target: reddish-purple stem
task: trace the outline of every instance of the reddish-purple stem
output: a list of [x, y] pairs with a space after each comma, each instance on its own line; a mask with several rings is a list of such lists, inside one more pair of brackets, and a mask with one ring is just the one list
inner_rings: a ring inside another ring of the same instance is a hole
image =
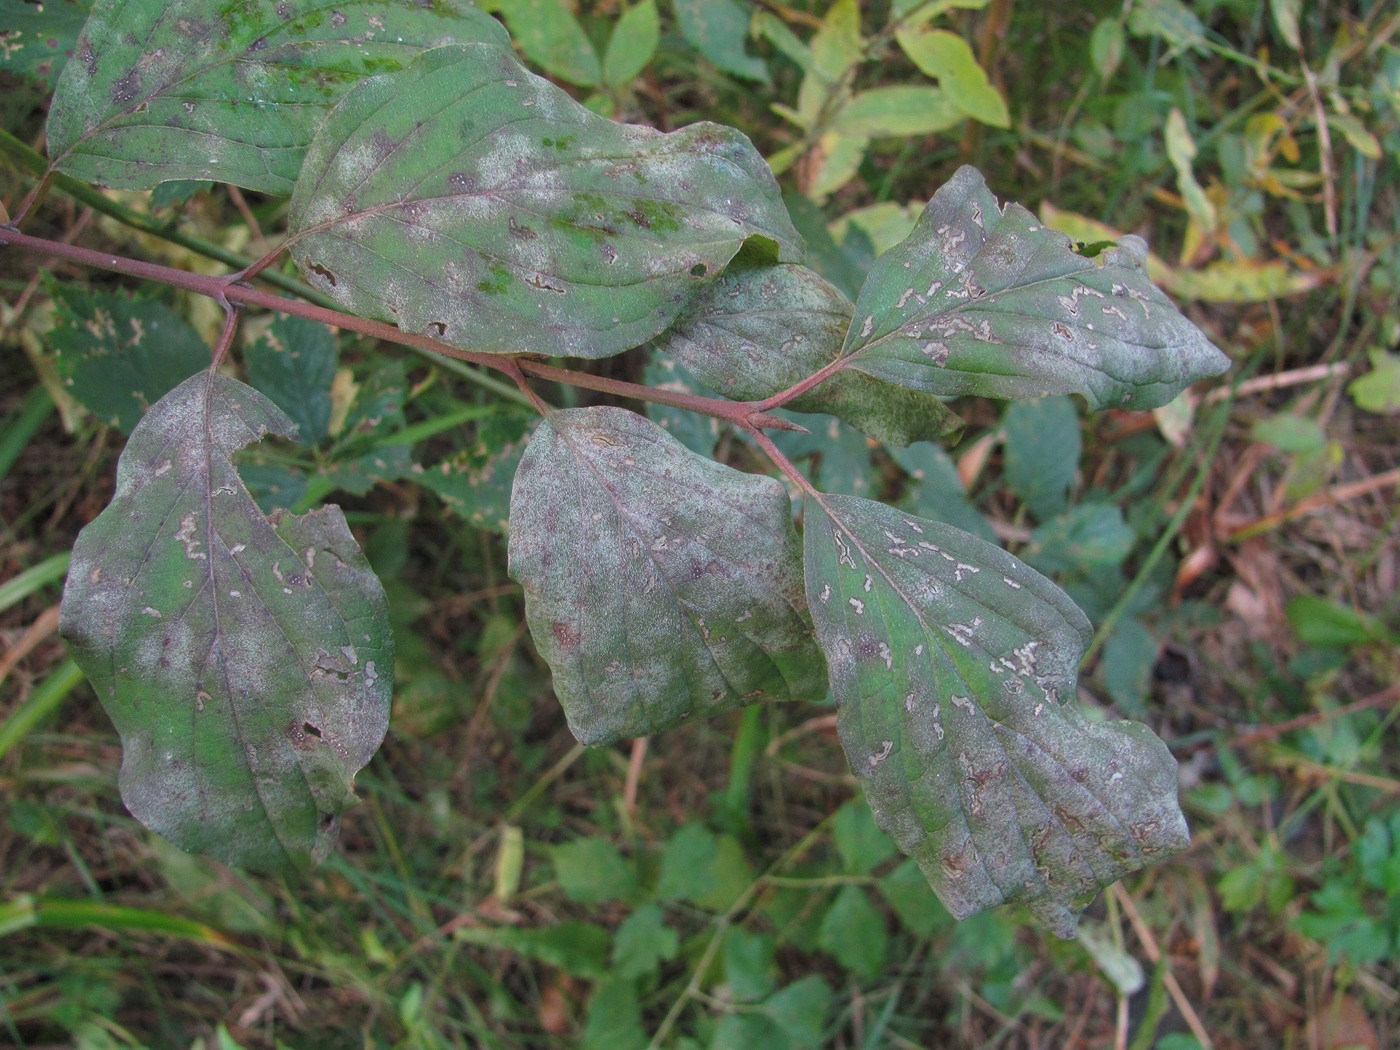
[[[396, 344], [427, 350], [501, 372], [522, 383], [524, 374], [633, 399], [658, 403], [715, 417], [756, 433], [766, 429], [806, 432], [799, 424], [768, 414], [768, 410], [813, 387], [835, 369], [830, 366], [796, 386], [762, 402], [738, 402], [653, 388], [548, 365], [528, 358], [468, 351], [425, 336], [408, 333], [392, 325], [259, 290], [242, 283], [244, 276], [265, 268], [277, 255], [271, 252], [242, 273], [225, 276], [208, 276], [28, 235], [7, 226], [0, 228], [0, 244], [61, 258], [82, 265], [163, 283], [215, 299], [225, 305], [248, 305], [301, 317]], [[542, 404], [534, 394], [528, 394], [537, 405]]]

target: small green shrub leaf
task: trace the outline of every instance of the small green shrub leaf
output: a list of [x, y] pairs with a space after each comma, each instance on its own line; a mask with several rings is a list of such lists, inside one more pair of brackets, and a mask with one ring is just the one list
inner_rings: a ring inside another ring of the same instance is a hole
[[601, 77], [601, 66], [597, 51], [573, 12], [573, 5], [567, 0], [490, 0], [484, 7], [500, 14], [506, 21], [514, 40], [526, 58], [551, 74], [571, 83], [584, 87], [597, 86]]
[[1081, 393], [1093, 408], [1112, 406], [1147, 408], [1167, 403], [1190, 382], [1224, 371], [1229, 362], [1149, 280], [1143, 268], [1145, 245], [1132, 236], [1093, 260], [1075, 253], [1067, 236], [1047, 228], [1018, 204], [999, 205], [976, 168], [963, 167], [931, 199], [911, 236], [877, 260], [861, 293], [845, 348], [852, 367], [899, 384], [945, 396], [974, 395], [1020, 399], [1058, 393]]
[[1072, 936], [1078, 914], [1099, 889], [1154, 859], [1184, 848], [1189, 837], [1177, 801], [1176, 764], [1167, 748], [1143, 725], [1130, 722], [1088, 723], [1073, 705], [1077, 666], [1092, 633], [1082, 613], [1057, 587], [1004, 551], [950, 527], [859, 498], [827, 495], [807, 499], [805, 534], [807, 591], [820, 642], [828, 660], [843, 746], [880, 825], [919, 865], [949, 911], [959, 918], [1004, 902], [1021, 901], [1059, 935]]
[[618, 20], [608, 43], [603, 62], [603, 79], [606, 84], [616, 87], [625, 86], [642, 72], [655, 54], [660, 40], [660, 25], [655, 0], [642, 0], [626, 10]]
[[1003, 418], [1006, 480], [1012, 490], [1041, 522], [1067, 510], [1069, 492], [1078, 474], [1082, 449], [1080, 420], [1074, 403], [1067, 395], [1015, 402], [1007, 406]]
[[414, 480], [438, 495], [448, 507], [475, 527], [505, 534], [508, 530], [510, 497], [516, 469], [526, 447], [525, 438], [504, 443], [496, 449], [472, 448], [454, 453], [438, 463], [414, 471]]
[[161, 303], [110, 293], [91, 293], [50, 280], [48, 285], [56, 307], [56, 324], [44, 336], [55, 357], [55, 367], [66, 391], [104, 422], [129, 434], [151, 406], [191, 375], [208, 367], [211, 352], [197, 332], [185, 321]]
[[951, 101], [968, 117], [996, 127], [1009, 127], [1010, 120], [1005, 101], [979, 65], [969, 45], [959, 36], [946, 30], [931, 29], [924, 25], [911, 25], [897, 31], [897, 40], [902, 50], [924, 74], [937, 79]]
[[[847, 297], [816, 272], [799, 265], [735, 265], [695, 298], [683, 316], [656, 343], [707, 386], [734, 400], [760, 400], [790, 387], [838, 359], [853, 309]], [[786, 406], [794, 411], [835, 415], [885, 444], [902, 446], [944, 436], [959, 429], [962, 421], [936, 397], [926, 392], [893, 384], [855, 369], [844, 369]]]
[[737, 0], [672, 0], [681, 35], [721, 71], [746, 80], [768, 84], [770, 79], [765, 61], [745, 50], [753, 13], [749, 6]]
[[589, 745], [645, 735], [761, 699], [811, 699], [825, 693], [820, 659], [803, 606], [799, 549], [785, 488], [772, 478], [743, 474], [690, 452], [654, 423], [624, 409], [594, 408], [555, 412], [537, 429], [517, 470], [510, 508], [509, 572], [524, 586], [527, 618], [537, 646], [553, 670], [554, 686], [576, 738]]
[[203, 373], [187, 380], [155, 405], [135, 430], [120, 460], [114, 501], [78, 538], [62, 606], [62, 630], [123, 740], [122, 796], [133, 815], [183, 848], [255, 870], [305, 866], [323, 858], [334, 842], [342, 809], [354, 801], [353, 777], [376, 751], [386, 731], [394, 663], [384, 594], [335, 506], [301, 517], [261, 514], [230, 463], [234, 451], [268, 434], [289, 435], [293, 425], [267, 398], [233, 379]]
[[637, 879], [635, 871], [613, 844], [602, 838], [588, 837], [552, 846], [550, 851], [556, 875], [566, 895], [577, 903], [590, 904], [629, 898], [637, 889]]
[[365, 81], [332, 112], [312, 146], [291, 206], [292, 252], [308, 281], [347, 308], [478, 351], [539, 353], [590, 358], [606, 357], [647, 341], [671, 323], [691, 293], [716, 277], [749, 237], [760, 237], [786, 260], [802, 251], [770, 171], [745, 137], [732, 129], [701, 123], [666, 135], [644, 127], [617, 124], [593, 114], [494, 46], [470, 45], [435, 49], [407, 71]]
[[464, 927], [453, 932], [455, 940], [494, 950], [510, 951], [586, 980], [601, 980], [609, 976], [608, 957], [612, 939], [608, 930], [596, 924], [579, 921], [565, 921], [554, 925], [534, 928], [500, 927]]
[[839, 891], [823, 918], [819, 936], [819, 946], [834, 957], [843, 968], [858, 978], [872, 980], [878, 976], [885, 962], [888, 938], [883, 912], [874, 907], [863, 888], [847, 885]]
[[332, 410], [332, 388], [338, 361], [336, 340], [325, 326], [299, 317], [286, 316], [274, 319], [267, 329], [249, 344], [244, 355], [249, 382], [278, 406], [297, 426], [296, 439], [305, 446], [317, 445], [328, 435]]
[[488, 42], [503, 49], [510, 45], [499, 24], [464, 0], [435, 0], [430, 6], [387, 0], [344, 0], [331, 7], [309, 0], [256, 0], [216, 6], [197, 0], [98, 0], [58, 84], [48, 122], [49, 152], [56, 168], [80, 179], [125, 189], [149, 189], [166, 180], [212, 179], [282, 196], [290, 193], [313, 133], [331, 104], [363, 77], [405, 67], [424, 50], [449, 43]]
[[676, 958], [680, 945], [678, 934], [665, 924], [663, 910], [656, 903], [647, 903], [640, 906], [618, 927], [612, 949], [612, 966], [616, 976], [622, 979], [635, 979], [653, 976], [658, 972], [661, 963]]
[[873, 88], [856, 94], [840, 112], [835, 122], [835, 129], [843, 134], [873, 138], [889, 136], [922, 136], [946, 130], [959, 124], [966, 118], [966, 113], [953, 99], [953, 95], [941, 87], [893, 85]]

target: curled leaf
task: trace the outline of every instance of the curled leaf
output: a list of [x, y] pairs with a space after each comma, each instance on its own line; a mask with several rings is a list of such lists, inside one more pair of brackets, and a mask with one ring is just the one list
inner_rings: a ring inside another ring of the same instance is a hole
[[1047, 228], [1017, 203], [999, 204], [976, 169], [964, 166], [935, 194], [908, 238], [878, 259], [860, 293], [845, 350], [855, 368], [894, 383], [945, 396], [976, 395], [1013, 399], [1077, 392], [1093, 407], [1148, 408], [1166, 404], [1189, 383], [1225, 371], [1229, 362], [1150, 280], [1145, 273], [1146, 244], [1132, 235], [1094, 260], [1075, 253], [1067, 236]]
[[1077, 666], [1092, 633], [1083, 614], [1060, 589], [1001, 549], [951, 527], [855, 497], [825, 495], [807, 500], [805, 548], [808, 599], [838, 705], [840, 736], [852, 769], [862, 781], [877, 821], [918, 864], [949, 911], [959, 919], [1004, 902], [1022, 902], [1060, 936], [1072, 936], [1079, 914], [1101, 887], [1188, 844], [1188, 832], [1177, 802], [1176, 763], [1163, 743], [1146, 726], [1129, 721], [1089, 723], [1073, 705]]
[[256, 870], [306, 865], [323, 859], [337, 836], [340, 811], [354, 800], [353, 776], [372, 756], [386, 733], [393, 669], [390, 633], [384, 593], [334, 506], [302, 516], [260, 513], [232, 465], [231, 454], [268, 434], [291, 435], [292, 422], [260, 393], [230, 378], [200, 373], [175, 388], [145, 415], [120, 458], [114, 501], [78, 537], [63, 599], [61, 628], [123, 740], [122, 796], [133, 815], [183, 848]]

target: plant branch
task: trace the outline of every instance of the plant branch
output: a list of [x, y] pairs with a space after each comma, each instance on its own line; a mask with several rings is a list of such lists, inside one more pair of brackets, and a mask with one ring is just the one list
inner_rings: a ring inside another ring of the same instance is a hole
[[[0, 228], [0, 244], [57, 257], [82, 265], [163, 283], [209, 297], [221, 303], [253, 306], [300, 317], [381, 340], [456, 359], [513, 376], [523, 372], [539, 378], [710, 415], [759, 434], [763, 428], [805, 432], [800, 425], [767, 413], [758, 402], [738, 402], [658, 389], [556, 367], [524, 358], [465, 350], [422, 335], [410, 334], [392, 325], [258, 289], [241, 283], [241, 273], [224, 276], [209, 276], [29, 235], [7, 226]], [[538, 408], [538, 401], [520, 393], [518, 400]]]

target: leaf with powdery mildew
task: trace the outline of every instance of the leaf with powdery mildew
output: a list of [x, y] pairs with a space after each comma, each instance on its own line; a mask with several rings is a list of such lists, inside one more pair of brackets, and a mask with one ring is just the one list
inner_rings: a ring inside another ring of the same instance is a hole
[[768, 253], [795, 260], [802, 250], [768, 165], [740, 132], [706, 122], [667, 134], [598, 117], [496, 47], [471, 45], [431, 51], [408, 70], [360, 84], [332, 113], [314, 141], [291, 204], [292, 253], [310, 283], [351, 310], [473, 350], [601, 358], [637, 346], [663, 331], [682, 310], [688, 297], [716, 277], [750, 237], [766, 242]]
[[[791, 387], [839, 358], [853, 308], [846, 296], [817, 273], [801, 265], [766, 266], [747, 264], [731, 266], [713, 285], [694, 298], [686, 313], [655, 343], [709, 387], [734, 400], [761, 400]], [[854, 368], [834, 372], [825, 382], [784, 406], [798, 412], [833, 414], [885, 444], [901, 446], [942, 437], [961, 428], [961, 420], [933, 394], [890, 383]]]
[[185, 849], [258, 871], [302, 866], [322, 860], [336, 840], [341, 810], [354, 801], [353, 778], [376, 751], [386, 732], [393, 671], [391, 636], [384, 593], [335, 506], [299, 517], [259, 512], [232, 465], [231, 454], [268, 434], [291, 435], [293, 423], [262, 394], [226, 376], [202, 374], [189, 379], [151, 408], [136, 429], [120, 459], [114, 501], [78, 536], [62, 604], [61, 629], [123, 740], [120, 792], [132, 815]]
[[806, 587], [818, 638], [828, 660], [843, 747], [880, 825], [918, 864], [944, 904], [958, 919], [1006, 902], [1022, 902], [1060, 936], [1072, 936], [1080, 913], [1101, 887], [1188, 845], [1188, 832], [1177, 801], [1176, 763], [1167, 748], [1145, 725], [1129, 721], [1090, 723], [1073, 705], [1078, 663], [1093, 632], [1083, 614], [1061, 590], [1006, 552], [949, 526], [855, 497], [824, 495], [807, 499], [805, 519]]
[[48, 122], [48, 145], [55, 168], [81, 179], [124, 189], [148, 189], [168, 180], [213, 179], [281, 196], [290, 194], [307, 146], [329, 107], [360, 79], [407, 66], [426, 48], [481, 40], [505, 49], [510, 44], [501, 25], [465, 0], [339, 0], [331, 6], [315, 0], [244, 0], [212, 5], [205, 0], [98, 0], [58, 83]]
[[659, 732], [692, 717], [707, 717], [754, 701], [816, 699], [825, 693], [824, 668], [803, 604], [799, 548], [786, 489], [772, 477], [744, 474], [692, 453], [653, 422], [620, 408], [592, 408], [554, 412], [537, 428], [516, 471], [510, 509], [509, 573], [524, 587], [527, 619], [538, 649], [552, 667], [555, 688], [575, 737], [587, 745]]
[[1149, 408], [1165, 404], [1191, 382], [1226, 371], [1228, 360], [1151, 282], [1144, 270], [1146, 243], [1131, 235], [1095, 260], [1076, 254], [1066, 236], [1046, 227], [1018, 204], [999, 205], [976, 169], [964, 166], [932, 198], [911, 236], [878, 259], [859, 297], [844, 351], [854, 367], [890, 382], [944, 396], [977, 395], [1011, 399], [1077, 392], [1093, 407]]

